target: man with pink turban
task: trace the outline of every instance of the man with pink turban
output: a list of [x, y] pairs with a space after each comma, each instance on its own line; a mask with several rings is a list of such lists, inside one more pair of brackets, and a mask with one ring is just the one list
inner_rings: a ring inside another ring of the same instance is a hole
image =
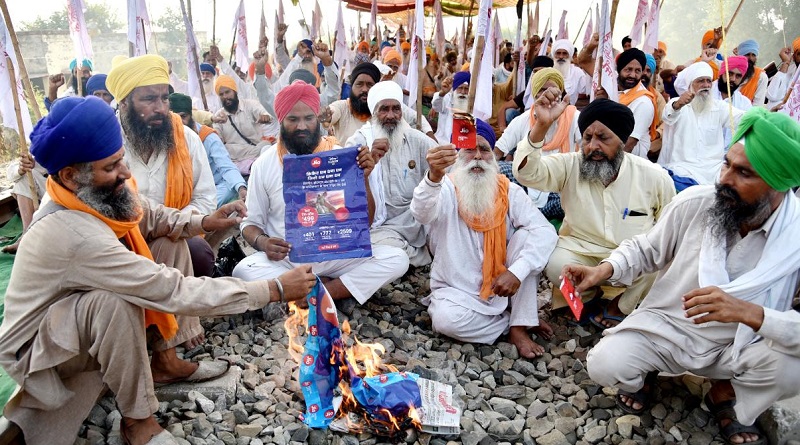
[[[729, 56], [727, 62], [723, 61], [720, 67], [720, 76], [717, 80], [717, 88], [712, 88], [712, 94], [715, 99], [722, 100], [726, 102], [730, 102], [733, 107], [744, 112], [748, 110], [753, 106], [750, 100], [739, 91], [743, 77], [748, 68], [748, 61], [746, 57], [742, 56]], [[724, 146], [729, 148], [731, 141], [731, 129], [729, 124], [724, 129]]]
[[[275, 109], [280, 125], [280, 135], [278, 143], [269, 148], [253, 163], [248, 185], [248, 193], [246, 201], [248, 212], [241, 225], [242, 236], [257, 251], [240, 262], [233, 271], [233, 276], [248, 281], [258, 281], [277, 277], [298, 265], [289, 261], [288, 254], [292, 247], [285, 239], [285, 215], [286, 207], [283, 194], [283, 157], [289, 154], [304, 155], [341, 148], [332, 136], [322, 137], [318, 116], [320, 109], [320, 95], [313, 86], [301, 81], [296, 81], [276, 94]], [[321, 277], [333, 299], [343, 299], [353, 297], [362, 305], [382, 286], [402, 276], [408, 268], [409, 261], [405, 252], [399, 248], [372, 244], [372, 258], [345, 259], [311, 263], [314, 273]], [[357, 157], [358, 165], [363, 169], [369, 209], [375, 209], [376, 196], [382, 195], [381, 184], [371, 174], [376, 164], [368, 147], [362, 146]]]

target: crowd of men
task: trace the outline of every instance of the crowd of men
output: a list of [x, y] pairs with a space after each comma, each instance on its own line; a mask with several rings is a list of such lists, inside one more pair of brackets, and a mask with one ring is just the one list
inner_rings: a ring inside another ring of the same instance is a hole
[[[46, 105], [49, 111], [31, 134], [31, 153], [10, 170], [25, 232], [18, 246], [0, 327], [0, 364], [21, 388], [5, 408], [5, 416], [22, 428], [27, 443], [70, 443], [105, 384], [115, 393], [126, 443], [176, 443], [155, 420], [154, 384], [206, 381], [227, 372], [224, 362], [181, 360], [175, 348], [200, 346], [206, 340], [198, 317], [238, 313], [303, 298], [319, 277], [335, 301], [352, 297], [360, 304], [413, 267], [430, 265], [431, 293], [423, 298], [435, 332], [464, 342], [492, 344], [505, 334], [523, 358], [534, 359], [546, 351], [531, 335], [550, 340], [554, 331], [539, 315], [538, 287], [542, 273], [553, 286], [553, 311], [580, 297], [586, 306], [577, 324], [592, 323], [606, 335], [588, 356], [588, 373], [600, 384], [620, 387], [617, 406], [636, 415], [647, 409], [656, 374], [689, 372], [716, 380], [705, 400], [730, 444], [765, 440], [753, 423], [774, 401], [800, 392], [800, 314], [791, 308], [800, 282], [800, 202], [793, 190], [800, 185], [800, 124], [781, 111], [800, 60], [800, 37], [780, 52], [781, 63], [771, 77], [756, 65], [760, 47], [752, 39], [739, 44], [734, 55], [719, 55], [720, 30], [703, 35], [698, 58], [678, 66], [668, 61], [664, 42], [650, 55], [632, 46], [617, 54], [618, 92], [590, 91], [597, 37], [579, 51], [566, 39], [553, 41], [543, 56], [536, 56], [544, 43], [536, 35], [526, 40], [526, 57], [502, 44], [491, 90], [492, 118], [475, 121], [476, 145], [458, 150], [450, 143], [454, 113], [469, 110], [470, 53], [447, 42], [445, 55], [427, 47], [420, 105], [408, 96], [406, 81], [411, 46], [406, 41], [359, 41], [348, 73], [336, 66], [326, 44], [305, 39], [289, 47], [281, 24], [274, 57], [263, 39], [250, 67], [231, 67], [213, 45], [200, 66], [203, 97], [194, 97], [166, 60], [156, 55], [116, 58], [108, 74], [93, 73], [91, 60], [73, 64], [69, 88], [58, 98], [64, 75], [51, 75]], [[372, 257], [299, 264], [289, 261], [282, 176], [284, 156], [317, 153], [356, 145], [368, 203]], [[231, 277], [214, 277], [213, 235], [235, 226], [255, 252], [237, 264]], [[561, 295], [559, 285], [564, 278], [575, 284], [576, 295]], [[46, 196], [35, 214], [34, 196]], [[411, 106], [424, 108], [420, 120]], [[26, 173], [34, 175], [33, 193]]]

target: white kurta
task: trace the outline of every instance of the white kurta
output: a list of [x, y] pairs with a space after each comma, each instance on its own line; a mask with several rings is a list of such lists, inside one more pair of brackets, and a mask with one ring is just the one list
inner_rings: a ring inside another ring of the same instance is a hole
[[[510, 326], [538, 326], [537, 284], [539, 276], [556, 244], [557, 236], [554, 229], [528, 198], [522, 188], [513, 183], [509, 184], [509, 208], [506, 220], [508, 248], [506, 266], [522, 283], [516, 295], [510, 298], [492, 296], [486, 301], [479, 296], [483, 280], [482, 274], [484, 235], [469, 228], [458, 214], [458, 203], [453, 183], [447, 177], [440, 183], [432, 183], [426, 176], [415, 189], [411, 209], [414, 218], [429, 229], [431, 251], [435, 254], [431, 270], [431, 294], [422, 302], [430, 304], [429, 310], [435, 330], [463, 341], [492, 344]], [[506, 312], [511, 302], [511, 312]]]
[[451, 142], [452, 132], [452, 127], [453, 115], [451, 110], [452, 106], [452, 91], [448, 92], [442, 97], [438, 91], [434, 95], [432, 101], [432, 107], [439, 115], [437, 130], [435, 134], [437, 141], [441, 144], [445, 144]]
[[[634, 115], [635, 122], [633, 131], [629, 136], [638, 140], [632, 151], [632, 154], [646, 159], [651, 145], [650, 132], [650, 128], [655, 117], [655, 111], [653, 103], [649, 97], [642, 96], [627, 105]], [[643, 85], [639, 82], [638, 88], [644, 89]]]
[[791, 84], [791, 81], [799, 66], [791, 62], [786, 73], [778, 72], [770, 79], [767, 89], [766, 97], [768, 101], [767, 108], [771, 110], [774, 107], [782, 102], [788, 91]]
[[[722, 100], [726, 103], [730, 103], [733, 107], [745, 112], [753, 106], [751, 102], [747, 97], [743, 95], [737, 90], [732, 95], [732, 100], [728, 99], [722, 99], [722, 96], [718, 88], [712, 88], [715, 99]], [[726, 153], [732, 142], [731, 141], [733, 134], [730, 123], [723, 128], [724, 136], [724, 145]]]

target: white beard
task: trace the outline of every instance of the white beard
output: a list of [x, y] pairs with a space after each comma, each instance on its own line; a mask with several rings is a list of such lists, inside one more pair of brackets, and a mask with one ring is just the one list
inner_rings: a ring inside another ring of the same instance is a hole
[[456, 110], [463, 111], [461, 112], [466, 112], [468, 108], [468, 95], [453, 94], [452, 100], [451, 107]]
[[570, 59], [563, 59], [561, 60], [556, 60], [554, 66], [560, 73], [565, 80], [567, 79], [570, 73], [572, 64]]
[[401, 118], [396, 127], [395, 130], [390, 133], [383, 127], [376, 116], [372, 116], [370, 120], [372, 126], [373, 136], [373, 140], [383, 138], [388, 139], [389, 143], [389, 149], [402, 146], [405, 133], [411, 128], [405, 119]]
[[202, 83], [203, 88], [206, 96], [210, 96], [214, 91], [214, 84], [213, 80], [203, 80]]
[[[479, 217], [484, 220], [492, 217], [491, 211], [494, 207], [498, 190], [497, 177], [499, 170], [497, 162], [493, 157], [489, 162], [478, 160], [466, 160], [460, 153], [452, 170], [452, 181], [457, 188], [460, 198], [458, 203], [460, 212], [469, 217]], [[471, 170], [475, 167], [482, 167], [484, 172], [475, 172]]]
[[710, 109], [711, 106], [714, 99], [709, 90], [700, 90], [690, 104], [693, 110], [696, 115], [701, 115]]

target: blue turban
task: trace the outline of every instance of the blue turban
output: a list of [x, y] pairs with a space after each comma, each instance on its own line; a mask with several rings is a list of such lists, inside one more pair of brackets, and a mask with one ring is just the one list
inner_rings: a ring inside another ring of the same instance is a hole
[[656, 70], [656, 62], [654, 56], [651, 54], [646, 54], [646, 64], [650, 69], [651, 73], [655, 74]]
[[48, 115], [39, 121], [31, 134], [31, 153], [36, 161], [46, 168], [49, 174], [54, 175], [65, 167], [79, 163], [91, 162], [104, 159], [118, 152], [123, 145], [121, 129], [114, 110], [101, 99], [93, 96], [83, 97], [65, 97], [54, 102]]
[[102, 90], [108, 91], [106, 84], [107, 74], [93, 74], [86, 83], [87, 95], [93, 95], [95, 91]]
[[216, 76], [217, 73], [215, 69], [214, 66], [208, 63], [201, 63], [199, 66], [201, 72], [209, 72]]
[[313, 44], [312, 40], [308, 39], [302, 39], [300, 42], [304, 43], [307, 47], [308, 49], [313, 51]]
[[752, 53], [757, 57], [759, 54], [759, 45], [754, 39], [749, 39], [739, 44], [738, 49], [738, 55], [745, 56]]
[[383, 41], [380, 45], [380, 49], [382, 50], [383, 48], [388, 46], [392, 46], [391, 42], [387, 41]]
[[[85, 59], [84, 59], [82, 63], [83, 68], [84, 67], [88, 67], [90, 71], [93, 71], [93, 64], [91, 60]], [[74, 59], [70, 62], [69, 67], [70, 71], [75, 70], [77, 66], [77, 61], [78, 60]]]
[[469, 72], [463, 71], [459, 71], [454, 74], [453, 81], [452, 89], [455, 90], [461, 85], [465, 83], [469, 83], [471, 76]]
[[480, 119], [476, 119], [477, 135], [482, 137], [486, 139], [489, 143], [491, 148], [494, 149], [496, 141], [496, 137], [494, 131], [490, 125], [484, 121]]

